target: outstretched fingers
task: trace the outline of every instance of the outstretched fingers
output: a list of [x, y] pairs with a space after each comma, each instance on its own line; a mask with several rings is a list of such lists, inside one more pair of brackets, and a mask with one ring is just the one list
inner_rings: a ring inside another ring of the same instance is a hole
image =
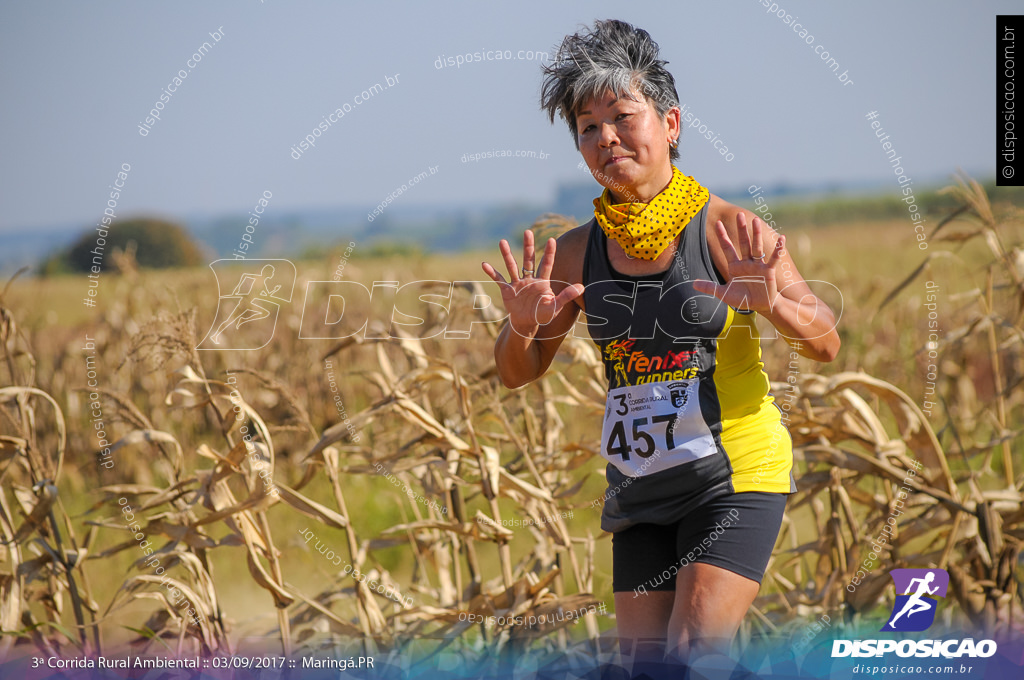
[[568, 286], [555, 297], [556, 310], [560, 310], [583, 294], [584, 290], [584, 284], [573, 284]]
[[696, 279], [692, 281], [692, 283], [694, 290], [702, 294], [711, 295], [720, 299], [724, 296], [726, 288], [725, 286], [721, 286], [713, 281], [701, 279]]
[[531, 276], [530, 272], [532, 272], [536, 269], [535, 264], [535, 252], [534, 235], [532, 230], [524, 230], [523, 262], [523, 271], [526, 276]]
[[[763, 259], [765, 252], [763, 240], [763, 222], [755, 216], [752, 225], [752, 237], [750, 253], [750, 258], [759, 260]], [[745, 225], [745, 214], [740, 213]], [[744, 226], [743, 233], [747, 232]]]
[[482, 269], [487, 276], [497, 283], [508, 285], [503, 276], [495, 270], [493, 266], [486, 262], [482, 262], [481, 265]]
[[748, 259], [754, 256], [754, 247], [760, 247], [760, 242], [756, 233], [752, 243], [750, 232], [747, 225], [745, 215], [741, 210], [737, 215], [736, 221], [737, 227], [739, 246], [739, 259]]
[[502, 239], [499, 244], [499, 248], [506, 266], [512, 284], [518, 283], [520, 278], [518, 265], [512, 252], [508, 240]]
[[780, 260], [785, 252], [785, 241], [786, 237], [784, 235], [780, 235], [777, 240], [775, 247], [771, 255], [768, 259], [766, 264], [773, 269]]
[[538, 270], [536, 274], [537, 278], [546, 279], [550, 279], [554, 264], [556, 251], [556, 242], [554, 238], [549, 238], [545, 246], [545, 249]]
[[716, 221], [716, 228], [720, 244], [729, 264], [740, 261], [740, 256], [730, 238], [727, 230], [722, 220]]

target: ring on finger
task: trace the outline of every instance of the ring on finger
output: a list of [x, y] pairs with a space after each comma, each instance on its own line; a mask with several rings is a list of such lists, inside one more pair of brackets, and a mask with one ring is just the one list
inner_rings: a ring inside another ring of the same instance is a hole
[[521, 278], [523, 278], [532, 277], [534, 273], [534, 269], [527, 269], [525, 267], [522, 271], [522, 275]]
[[759, 256], [757, 256], [751, 255], [751, 259], [754, 260], [758, 260], [763, 262], [767, 255], [766, 253]]

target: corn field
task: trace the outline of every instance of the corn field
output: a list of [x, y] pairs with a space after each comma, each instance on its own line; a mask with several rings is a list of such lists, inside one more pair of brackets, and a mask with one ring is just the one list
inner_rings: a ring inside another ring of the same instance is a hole
[[[614, 653], [614, 617], [594, 610], [613, 601], [605, 556], [611, 545], [591, 504], [604, 485], [598, 440], [606, 386], [599, 352], [587, 338], [570, 337], [546, 376], [520, 391], [502, 388], [491, 351], [500, 324], [481, 324], [469, 340], [449, 341], [436, 332], [458, 315], [494, 321], [472, 310], [478, 284], [456, 289], [450, 311], [434, 305], [418, 336], [393, 328], [389, 340], [300, 341], [298, 310], [285, 312], [272, 343], [257, 352], [196, 351], [208, 316], [209, 271], [181, 277], [173, 289], [152, 285], [125, 254], [105, 290], [106, 302], [86, 324], [56, 329], [22, 324], [35, 281], [15, 280], [0, 295], [0, 345], [4, 349], [0, 394], [0, 659], [25, 649], [55, 655], [99, 653], [126, 646], [137, 652], [211, 656], [237, 653], [253, 646], [288, 655], [348, 648], [390, 659], [452, 655], [481, 670], [529, 651], [537, 658], [562, 658], [583, 668]], [[845, 298], [842, 361], [778, 378], [787, 361], [784, 342], [764, 343], [764, 359], [778, 402], [787, 402], [797, 485], [760, 593], [737, 638], [739, 647], [763, 637], [795, 639], [824, 614], [836, 625], [850, 625], [892, 604], [891, 568], [946, 568], [959, 622], [990, 633], [1024, 631], [1021, 550], [1024, 533], [1022, 427], [1024, 423], [1024, 253], [1015, 209], [994, 207], [975, 181], [960, 176], [947, 190], [963, 205], [930, 233], [931, 248], [903, 271], [881, 273], [886, 290], [865, 274], [838, 282]], [[941, 281], [941, 332], [931, 342], [920, 290], [932, 278]], [[224, 592], [244, 592], [251, 616], [231, 615]], [[895, 328], [914, 355], [892, 356], [883, 337]], [[935, 366], [930, 416], [921, 409], [928, 365]], [[297, 578], [296, 563], [312, 561], [324, 578]], [[567, 225], [556, 218], [534, 225], [544, 235]], [[307, 280], [321, 279], [326, 261], [299, 273]], [[986, 254], [980, 264], [961, 255], [969, 247]], [[874, 312], [856, 306], [873, 296], [882, 300]], [[554, 614], [581, 610], [582, 619]]]

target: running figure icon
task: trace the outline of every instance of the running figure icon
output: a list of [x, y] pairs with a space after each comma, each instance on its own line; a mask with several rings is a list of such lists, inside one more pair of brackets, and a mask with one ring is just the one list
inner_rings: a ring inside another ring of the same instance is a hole
[[[235, 329], [239, 329], [243, 324], [266, 318], [274, 311], [264, 305], [264, 300], [259, 297], [272, 298], [281, 288], [280, 283], [271, 290], [268, 282], [273, 278], [275, 270], [273, 265], [268, 264], [263, 266], [259, 274], [247, 273], [242, 274], [236, 287], [228, 297], [240, 296], [236, 306], [225, 320], [210, 337], [210, 341], [220, 345], [222, 333], [234, 324]], [[263, 288], [257, 297], [256, 293], [262, 282]], [[276, 303], [269, 303], [276, 307]]]
[[897, 619], [907, 613], [907, 619], [919, 612], [930, 610], [934, 605], [934, 601], [926, 601], [922, 599], [922, 595], [934, 595], [939, 589], [938, 584], [933, 588], [928, 588], [934, 579], [934, 573], [929, 572], [922, 578], [917, 578], [911, 579], [908, 588], [908, 592], [914, 588], [914, 583], [918, 584], [917, 589], [906, 601], [902, 609], [889, 621], [888, 626], [893, 629]]
[[939, 605], [939, 600], [946, 597], [949, 584], [949, 576], [946, 570], [939, 568], [898, 568], [889, 571], [894, 584], [895, 596], [889, 619], [880, 630], [886, 632], [921, 632], [931, 627], [934, 622]]
[[[268, 345], [272, 340], [282, 308], [292, 301], [297, 275], [294, 263], [284, 258], [240, 261], [232, 258], [225, 258], [209, 263], [216, 280], [217, 307], [205, 337], [194, 349], [201, 350], [257, 350]], [[244, 334], [238, 331], [244, 327]]]

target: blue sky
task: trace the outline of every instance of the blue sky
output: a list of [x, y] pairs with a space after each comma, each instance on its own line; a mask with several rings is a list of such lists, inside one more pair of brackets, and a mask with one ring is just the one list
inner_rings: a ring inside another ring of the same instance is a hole
[[[995, 14], [1012, 14], [1020, 3], [931, 1], [834, 3], [779, 1], [815, 38], [810, 46], [758, 0], [719, 2], [404, 3], [247, 1], [243, 2], [79, 3], [5, 3], [0, 8], [0, 232], [98, 221], [122, 163], [132, 167], [116, 208], [120, 214], [147, 212], [172, 216], [247, 213], [265, 191], [273, 194], [267, 211], [375, 205], [411, 177], [433, 166], [438, 171], [400, 197], [404, 206], [550, 200], [560, 182], [588, 180], [563, 122], [551, 125], [539, 109], [540, 60], [494, 60], [436, 68], [437, 58], [490, 50], [550, 52], [565, 34], [599, 18], [620, 18], [650, 30], [676, 78], [681, 101], [727, 145], [734, 158], [729, 162], [694, 129], [684, 130], [680, 168], [712, 189], [778, 182], [882, 183], [893, 176], [864, 115], [875, 109], [909, 174], [922, 182], [943, 180], [960, 167], [980, 178], [994, 175]], [[205, 41], [212, 45], [169, 98], [146, 137], [138, 129], [172, 79]], [[296, 160], [290, 151], [327, 116], [347, 104], [351, 107]], [[463, 164], [461, 156], [497, 149], [543, 152], [546, 158], [491, 158]], [[841, 84], [813, 49], [821, 44], [854, 84]], [[396, 83], [356, 105], [353, 98], [388, 77]], [[223, 27], [223, 38], [216, 43], [208, 35]]]

